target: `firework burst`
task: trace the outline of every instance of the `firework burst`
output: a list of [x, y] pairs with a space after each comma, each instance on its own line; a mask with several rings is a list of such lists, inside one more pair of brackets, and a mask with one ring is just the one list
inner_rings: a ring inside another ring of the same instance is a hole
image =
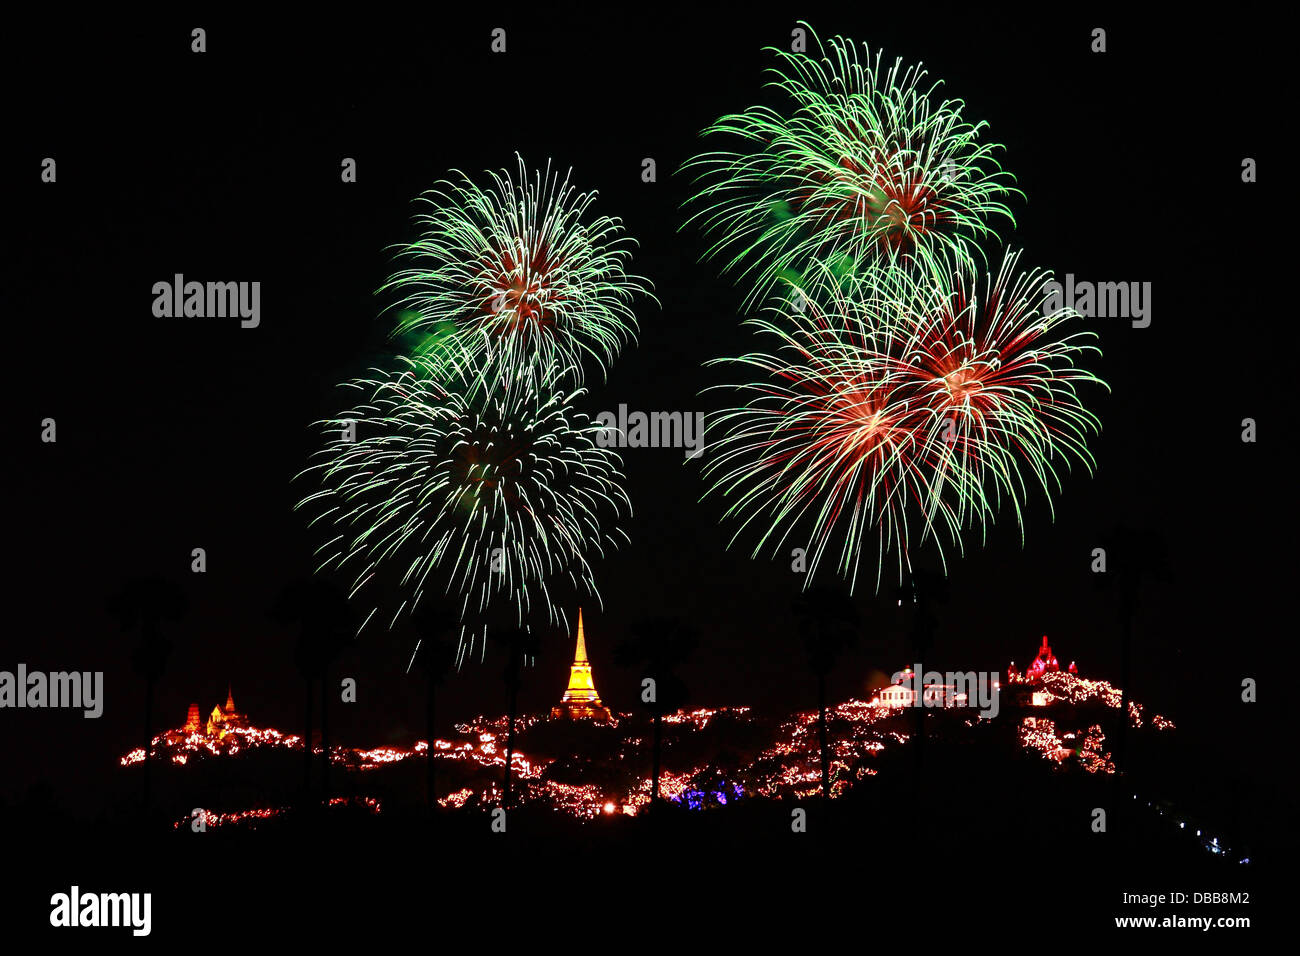
[[457, 365], [454, 376], [467, 368], [482, 369], [496, 359], [504, 369], [556, 366], [571, 370], [581, 379], [583, 357], [593, 358], [604, 370], [622, 346], [636, 336], [637, 323], [629, 302], [638, 294], [649, 294], [649, 282], [626, 272], [632, 241], [624, 237], [620, 219], [588, 216], [597, 193], [579, 192], [550, 168], [531, 176], [520, 157], [516, 175], [504, 170], [492, 174], [485, 189], [460, 172], [460, 182], [444, 182], [420, 197], [431, 209], [417, 218], [424, 235], [398, 254], [408, 266], [396, 272], [379, 291], [399, 291], [397, 332], [424, 334], [419, 352]]
[[726, 518], [738, 523], [732, 544], [752, 525], [759, 530], [755, 554], [796, 544], [808, 547], [808, 581], [825, 560], [833, 562], [839, 574], [855, 584], [876, 537], [876, 587], [888, 552], [897, 553], [900, 576], [908, 566], [911, 543], [934, 540], [942, 560], [945, 544], [962, 550], [964, 534], [976, 528], [982, 533], [999, 512], [1009, 508], [1023, 532], [1022, 505], [1036, 487], [1051, 497], [1072, 461], [1094, 468], [1086, 440], [1100, 425], [1077, 395], [1081, 383], [1105, 384], [1077, 363], [1096, 349], [1090, 332], [1060, 333], [1077, 313], [1065, 309], [1045, 316], [1040, 309], [1048, 273], [1017, 273], [1018, 255], [1007, 255], [996, 275], [980, 275], [969, 258], [955, 254], [926, 272], [884, 267], [867, 274], [850, 295], [836, 290], [825, 309], [809, 299], [802, 311], [782, 306], [748, 322], [777, 341], [777, 349], [718, 361], [758, 372], [758, 382], [734, 387], [744, 404], [716, 416], [712, 424], [723, 433], [705, 470], [711, 492], [727, 499]]
[[[520, 626], [540, 614], [567, 630], [564, 610], [551, 599], [557, 584], [596, 595], [590, 561], [627, 538], [617, 525], [630, 511], [617, 452], [598, 446], [600, 427], [569, 407], [582, 392], [567, 392], [559, 385], [565, 377], [555, 366], [528, 370], [499, 383], [496, 394], [463, 389], [465, 382], [447, 383], [447, 368], [426, 359], [414, 359], [401, 372], [350, 382], [367, 400], [335, 419], [320, 423], [326, 444], [309, 470], [324, 486], [298, 504], [335, 532], [320, 550], [324, 567], [339, 568], [354, 579], [352, 594], [372, 604], [361, 630], [375, 618], [381, 603], [393, 605], [380, 617], [391, 627], [403, 613], [415, 612], [426, 593], [458, 595], [463, 623], [506, 601], [515, 608]], [[482, 625], [464, 624], [461, 637], [461, 658], [482, 633]]]
[[709, 254], [722, 257], [726, 271], [737, 271], [754, 283], [747, 306], [788, 285], [814, 295], [816, 282], [839, 286], [866, 267], [879, 262], [924, 262], [940, 250], [967, 250], [969, 240], [993, 234], [985, 221], [995, 215], [1012, 216], [1003, 200], [1016, 192], [994, 156], [1002, 147], [979, 141], [986, 124], [963, 121], [963, 101], [938, 98], [939, 81], [927, 85], [924, 68], [882, 63], [882, 57], [837, 36], [824, 45], [813, 34], [820, 56], [772, 50], [781, 60], [771, 84], [792, 103], [788, 115], [760, 105], [719, 120], [704, 133], [732, 135], [742, 141], [735, 150], [704, 153], [687, 164], [704, 184], [693, 201], [700, 209], [690, 218], [718, 237]]

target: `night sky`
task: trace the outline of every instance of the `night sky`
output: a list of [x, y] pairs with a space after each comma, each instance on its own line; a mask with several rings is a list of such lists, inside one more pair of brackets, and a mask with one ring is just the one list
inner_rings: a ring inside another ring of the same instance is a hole
[[[616, 359], [607, 383], [591, 375], [584, 409], [711, 410], [717, 400], [700, 392], [726, 375], [702, 363], [752, 347], [738, 312], [744, 291], [706, 260], [698, 230], [680, 230], [691, 182], [677, 173], [711, 120], [773, 96], [762, 88], [766, 44], [785, 45], [798, 18], [926, 66], [1007, 149], [1002, 160], [1028, 198], [1011, 200], [1017, 227], [1001, 231], [1027, 263], [1092, 281], [1152, 282], [1152, 326], [1098, 318], [1108, 396], [1091, 396], [1105, 430], [1092, 445], [1099, 471], [1070, 475], [1051, 512], [1041, 493], [1025, 511], [1025, 540], [1009, 519], [953, 562], [930, 667], [988, 670], [1031, 659], [1042, 634], [1086, 676], [1119, 680], [1119, 603], [1089, 572], [1090, 552], [1123, 525], [1151, 533], [1168, 555], [1166, 576], [1145, 586], [1135, 627], [1134, 695], [1225, 752], [1239, 731], [1216, 716], [1238, 699], [1241, 678], [1262, 675], [1284, 568], [1271, 544], [1282, 498], [1280, 377], [1260, 372], [1269, 357], [1273, 283], [1261, 280], [1257, 231], [1284, 172], [1261, 159], [1266, 61], [1242, 27], [1140, 21], [1121, 13], [994, 18], [849, 4], [834, 11], [669, 15], [655, 8], [579, 15], [507, 14], [285, 25], [200, 18], [111, 27], [64, 22], [6, 36], [9, 237], [6, 287], [10, 540], [2, 668], [104, 670], [107, 702], [102, 720], [54, 711], [0, 713], [1, 796], [12, 802], [43, 779], [66, 810], [92, 809], [120, 754], [141, 743], [142, 687], [127, 658], [137, 636], [120, 632], [104, 605], [129, 577], [158, 574], [182, 584], [190, 603], [157, 695], [159, 727], [180, 725], [192, 700], [206, 713], [233, 683], [236, 703], [260, 726], [299, 729], [301, 690], [289, 634], [267, 617], [279, 589], [311, 573], [314, 541], [291, 506], [308, 488], [292, 483], [316, 446], [310, 423], [348, 407], [338, 384], [383, 358], [389, 329], [377, 290], [392, 270], [392, 246], [415, 238], [412, 199], [449, 174], [555, 161], [639, 242], [632, 269], [652, 281], [661, 306], [640, 302], [641, 339]], [[633, 709], [640, 674], [613, 666], [612, 650], [638, 619], [663, 615], [691, 621], [702, 640], [683, 672], [694, 704], [812, 707], [815, 689], [789, 605], [801, 582], [785, 560], [751, 559], [749, 546], [728, 551], [719, 508], [679, 449], [626, 449], [631, 544], [596, 566], [604, 608], [583, 608], [599, 691], [614, 709]], [[332, 708], [332, 730], [341, 744], [407, 743], [422, 736], [423, 687], [402, 673], [414, 636], [401, 631], [363, 641], [337, 667], [359, 681], [360, 703]], [[151, 286], [177, 272], [198, 280], [262, 281], [262, 326], [244, 330], [235, 319], [154, 319]], [[871, 671], [891, 672], [912, 660], [890, 589], [875, 598], [868, 583], [858, 592], [865, 638], [832, 675], [833, 698], [865, 693]], [[441, 723], [504, 710], [500, 657], [488, 655], [447, 684], [439, 701]], [[563, 691], [572, 643], [555, 635], [525, 682], [523, 707], [548, 708]], [[1241, 160], [1260, 157], [1261, 183], [1241, 183]], [[208, 29], [208, 53], [189, 53], [192, 26]], [[1106, 26], [1110, 51], [1089, 53], [1089, 32]], [[508, 53], [488, 52], [492, 27], [508, 29]], [[58, 444], [40, 444], [39, 421], [57, 419]], [[1259, 420], [1259, 444], [1239, 440], [1244, 416]], [[208, 573], [189, 573], [191, 548], [207, 549]], [[341, 158], [357, 159], [358, 183], [339, 182]], [[57, 184], [39, 182], [43, 157], [57, 159]], [[658, 183], [641, 182], [642, 158], [657, 160]], [[1249, 755], [1224, 757], [1229, 772], [1242, 772]]]

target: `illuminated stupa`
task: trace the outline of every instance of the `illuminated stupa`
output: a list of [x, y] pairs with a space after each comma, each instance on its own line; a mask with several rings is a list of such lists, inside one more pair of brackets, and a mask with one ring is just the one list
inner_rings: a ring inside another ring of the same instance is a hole
[[567, 688], [560, 704], [552, 709], [552, 718], [586, 719], [605, 721], [613, 720], [611, 711], [603, 705], [594, 685], [591, 665], [587, 656], [581, 608], [579, 611], [576, 649]]

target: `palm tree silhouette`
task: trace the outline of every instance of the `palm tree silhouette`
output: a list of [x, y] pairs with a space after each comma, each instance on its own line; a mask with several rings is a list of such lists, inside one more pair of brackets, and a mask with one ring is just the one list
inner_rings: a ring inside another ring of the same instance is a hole
[[687, 688], [675, 671], [698, 645], [698, 632], [677, 618], [659, 617], [640, 621], [632, 627], [632, 636], [618, 645], [614, 652], [615, 663], [621, 667], [642, 668], [645, 676], [654, 680], [654, 700], [646, 703], [653, 716], [653, 755], [651, 808], [659, 805], [662, 738], [662, 715], [676, 711], [687, 703]]
[[512, 760], [518, 709], [518, 696], [522, 681], [523, 668], [536, 658], [539, 647], [538, 636], [526, 628], [513, 627], [493, 632], [493, 638], [506, 650], [507, 662], [503, 672], [503, 679], [507, 689], [508, 701], [507, 730], [504, 783], [502, 807], [509, 808], [512, 789]]
[[460, 623], [458, 614], [450, 603], [441, 603], [417, 611], [412, 617], [412, 624], [419, 637], [413, 663], [424, 675], [426, 682], [426, 778], [427, 806], [431, 811], [437, 808], [436, 796], [434, 751], [435, 731], [435, 688], [445, 679], [456, 659], [457, 641], [454, 635]]
[[[937, 629], [937, 618], [933, 606], [947, 600], [948, 593], [946, 577], [940, 574], [912, 567], [901, 586], [897, 589], [898, 605], [905, 614], [910, 614], [913, 643], [914, 663], [923, 666]], [[921, 790], [926, 740], [925, 722], [924, 689], [921, 685], [922, 673], [916, 673], [914, 677], [916, 697], [914, 703], [914, 785], [918, 792]]]
[[1167, 579], [1169, 567], [1164, 539], [1156, 533], [1121, 524], [1112, 533], [1107, 550], [1108, 572], [1097, 576], [1097, 582], [1103, 588], [1116, 587], [1121, 621], [1120, 700], [1120, 717], [1115, 744], [1116, 765], [1126, 770], [1129, 721], [1129, 703], [1133, 696], [1131, 664], [1134, 641], [1134, 626], [1142, 592], [1146, 583]]
[[838, 657], [856, 641], [860, 624], [859, 612], [852, 600], [840, 589], [819, 586], [797, 594], [791, 605], [808, 653], [809, 664], [817, 679], [819, 722], [819, 743], [823, 799], [830, 800], [830, 764], [826, 712], [826, 680]]
[[143, 765], [142, 810], [147, 814], [150, 803], [152, 744], [154, 736], [153, 706], [155, 685], [164, 671], [172, 646], [171, 640], [162, 634], [162, 622], [178, 620], [186, 612], [187, 602], [182, 589], [172, 582], [154, 576], [129, 580], [122, 590], [108, 600], [108, 611], [119, 621], [123, 631], [139, 628], [140, 642], [131, 655], [132, 666], [145, 680], [145, 757]]
[[329, 778], [330, 748], [328, 730], [328, 673], [330, 664], [352, 640], [354, 635], [352, 611], [343, 592], [318, 578], [292, 583], [280, 592], [270, 612], [272, 618], [283, 625], [295, 625], [299, 628], [293, 656], [306, 685], [304, 752], [304, 800], [310, 803], [310, 785], [312, 750], [313, 680], [321, 681], [322, 799], [328, 805], [330, 791]]

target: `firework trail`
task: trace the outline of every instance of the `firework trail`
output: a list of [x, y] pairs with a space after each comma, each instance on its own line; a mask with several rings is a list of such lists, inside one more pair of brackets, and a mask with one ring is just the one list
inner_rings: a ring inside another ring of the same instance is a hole
[[[485, 189], [460, 172], [458, 182], [444, 181], [420, 197], [431, 209], [416, 218], [424, 231], [420, 239], [400, 250], [399, 259], [407, 263], [379, 290], [399, 292], [397, 333], [425, 336], [417, 351], [455, 366], [449, 376], [465, 378], [469, 389], [488, 385], [491, 376], [485, 369], [559, 368], [572, 371], [581, 385], [583, 357], [594, 359], [603, 372], [623, 345], [635, 338], [638, 323], [629, 303], [639, 294], [649, 295], [649, 282], [626, 272], [632, 241], [624, 237], [620, 219], [588, 216], [597, 193], [578, 191], [549, 167], [531, 176], [520, 156], [516, 172], [491, 172]], [[478, 369], [480, 376], [464, 376], [467, 369]]]
[[469, 389], [467, 380], [447, 381], [448, 367], [429, 358], [405, 359], [405, 369], [348, 383], [365, 397], [354, 409], [320, 424], [325, 442], [317, 463], [302, 474], [315, 476], [323, 486], [298, 504], [335, 533], [319, 550], [324, 567], [339, 569], [353, 578], [352, 595], [372, 605], [361, 630], [386, 606], [382, 617], [391, 628], [403, 613], [416, 612], [423, 597], [455, 594], [461, 603], [461, 659], [483, 633], [482, 613], [505, 602], [514, 606], [520, 627], [538, 613], [567, 630], [563, 608], [552, 601], [552, 591], [559, 583], [596, 596], [590, 561], [627, 538], [618, 523], [631, 512], [617, 452], [597, 445], [602, 426], [571, 410], [571, 402], [583, 393], [562, 388], [569, 375], [553, 365], [526, 369], [500, 381], [493, 391]]
[[938, 98], [939, 82], [927, 84], [924, 68], [883, 63], [881, 56], [838, 36], [824, 45], [808, 27], [820, 55], [771, 50], [780, 60], [770, 84], [788, 98], [792, 108], [784, 114], [761, 105], [724, 117], [705, 130], [705, 135], [724, 134], [740, 140], [734, 150], [707, 152], [686, 163], [703, 185], [692, 201], [698, 208], [691, 218], [717, 237], [708, 254], [722, 257], [725, 271], [735, 271], [753, 283], [746, 307], [762, 302], [770, 294], [792, 288], [812, 297], [823, 294], [815, 285], [839, 286], [869, 266], [880, 262], [923, 263], [939, 251], [968, 252], [970, 241], [993, 233], [985, 221], [994, 216], [1012, 216], [1003, 200], [1016, 193], [994, 156], [1001, 146], [979, 141], [987, 124], [963, 121], [963, 101]]
[[1037, 487], [1050, 499], [1072, 461], [1094, 468], [1085, 440], [1101, 426], [1077, 395], [1080, 384], [1106, 385], [1078, 363], [1097, 350], [1091, 332], [1063, 332], [1077, 312], [1041, 313], [1047, 272], [1017, 273], [1018, 255], [1007, 255], [996, 275], [981, 275], [972, 260], [962, 255], [934, 257], [929, 271], [884, 267], [869, 272], [849, 290], [830, 292], [826, 308], [809, 299], [801, 310], [782, 305], [746, 323], [776, 339], [775, 350], [715, 361], [758, 373], [754, 383], [727, 387], [743, 403], [713, 418], [715, 455], [705, 467], [709, 491], [726, 499], [725, 518], [737, 524], [731, 545], [750, 530], [758, 532], [754, 555], [796, 544], [808, 548], [808, 583], [825, 560], [854, 585], [876, 537], [876, 588], [888, 553], [896, 553], [901, 579], [914, 546], [932, 539], [943, 559], [945, 544], [962, 550], [965, 533], [985, 529], [1006, 506], [1023, 531], [1022, 505]]

